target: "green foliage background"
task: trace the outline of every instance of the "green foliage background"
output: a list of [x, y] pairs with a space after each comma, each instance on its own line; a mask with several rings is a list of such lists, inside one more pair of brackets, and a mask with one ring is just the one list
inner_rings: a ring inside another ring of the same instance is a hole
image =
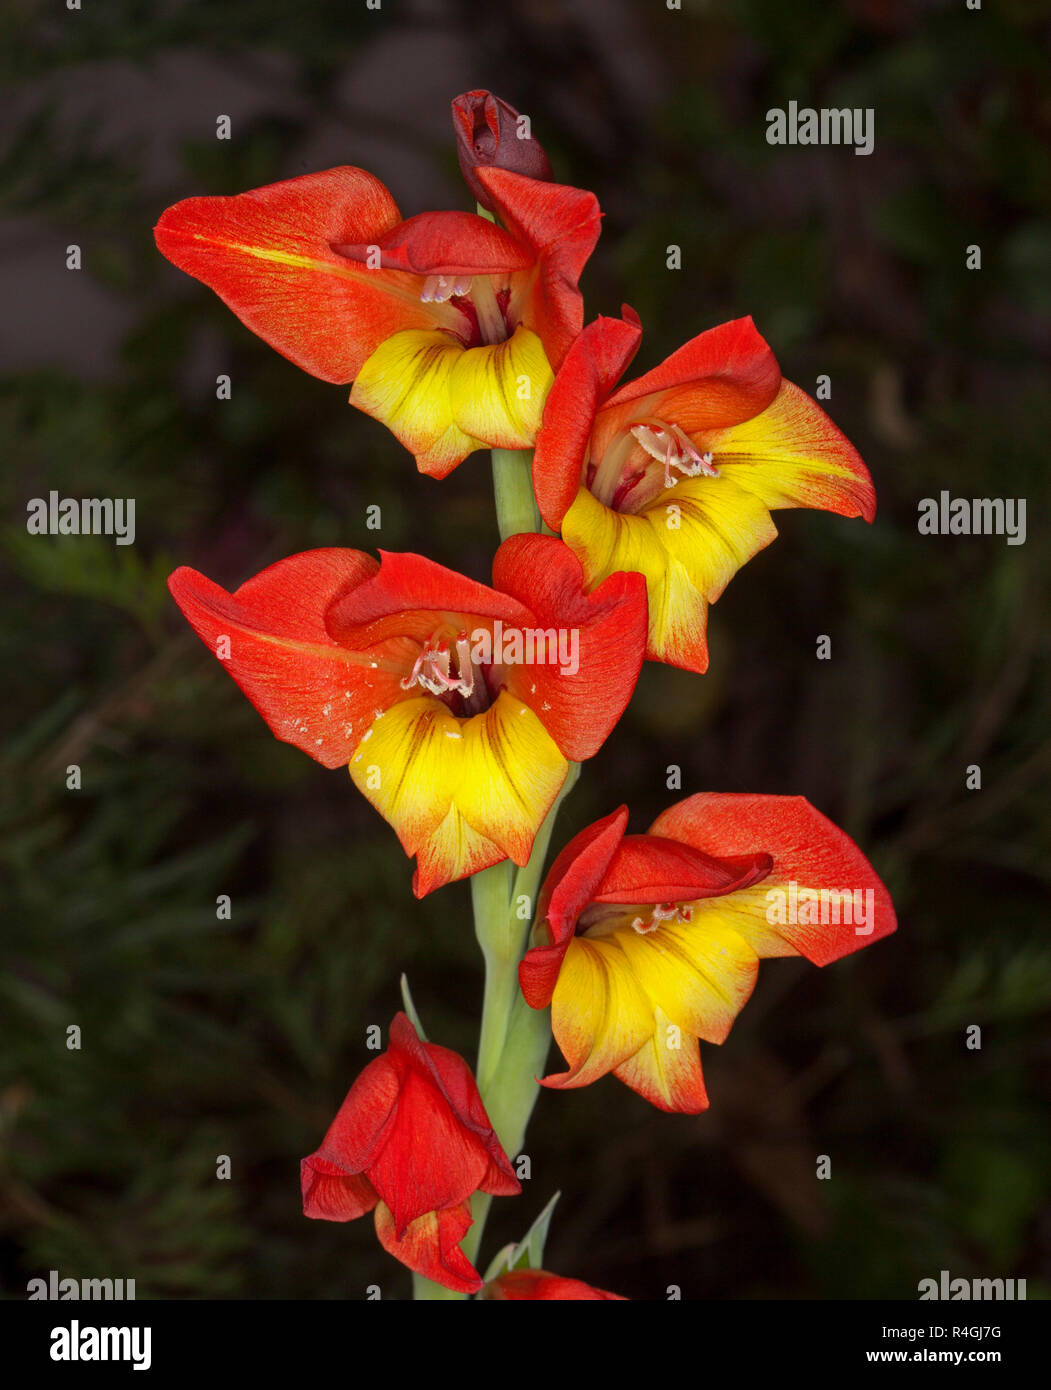
[[[896, 938], [826, 970], [771, 961], [725, 1047], [703, 1050], [713, 1105], [701, 1118], [661, 1116], [611, 1078], [581, 1093], [543, 1095], [528, 1142], [533, 1174], [521, 1201], [499, 1203], [486, 1247], [517, 1237], [559, 1187], [547, 1265], [638, 1298], [683, 1297], [912, 1298], [925, 1275], [1026, 1276], [1031, 1298], [1048, 1290], [1048, 782], [1047, 481], [1051, 159], [1047, 5], [753, 0], [609, 5], [323, 4], [89, 3], [79, 11], [15, 0], [0, 19], [0, 62], [11, 101], [0, 161], [11, 254], [32, 253], [37, 279], [13, 280], [3, 316], [16, 341], [0, 402], [4, 581], [0, 597], [4, 716], [0, 819], [5, 970], [0, 988], [0, 1279], [19, 1298], [34, 1273], [136, 1278], [139, 1297], [361, 1298], [370, 1282], [404, 1298], [409, 1278], [378, 1249], [367, 1221], [342, 1227], [301, 1218], [297, 1173], [364, 1062], [366, 1025], [390, 1022], [405, 969], [431, 1036], [471, 1056], [482, 983], [463, 884], [416, 903], [396, 840], [348, 782], [277, 742], [180, 620], [164, 586], [170, 568], [189, 562], [230, 587], [279, 556], [316, 545], [376, 546], [364, 508], [382, 506], [384, 549], [415, 549], [484, 580], [497, 541], [483, 456], [435, 485], [381, 428], [258, 342], [211, 295], [161, 260], [149, 231], [165, 205], [191, 193], [232, 192], [306, 171], [323, 132], [329, 162], [366, 163], [392, 186], [405, 213], [469, 203], [457, 176], [446, 102], [460, 90], [487, 85], [529, 113], [563, 180], [596, 189], [607, 217], [584, 283], [590, 316], [632, 302], [647, 328], [640, 369], [713, 323], [751, 312], [793, 381], [832, 376], [831, 412], [871, 465], [881, 505], [875, 527], [815, 513], [781, 513], [779, 540], [740, 572], [713, 613], [708, 677], [647, 667], [629, 712], [568, 803], [557, 841], [626, 799], [640, 831], [667, 802], [665, 766], [682, 764], [683, 788], [802, 793], [856, 836], [893, 889], [901, 920]], [[137, 498], [137, 545], [26, 536], [25, 502], [48, 493]], [[768, 147], [764, 113], [788, 102], [875, 107], [876, 153]], [[1028, 498], [1029, 539], [918, 537], [916, 502], [940, 492]], [[120, 329], [108, 347], [90, 313], [75, 318], [66, 244]], [[225, 79], [254, 94], [229, 143], [213, 138]], [[152, 91], [178, 115], [156, 138]], [[233, 400], [215, 400], [216, 373], [232, 375]], [[232, 921], [215, 920], [217, 894], [232, 895]], [[215, 1180], [216, 1155], [231, 1156], [232, 1181]], [[832, 1181], [815, 1180], [816, 1155], [831, 1156]], [[982, 246], [982, 270], [965, 270], [967, 245]], [[665, 270], [669, 244], [682, 246], [682, 271]], [[833, 660], [814, 659], [820, 633], [831, 635]], [[65, 790], [70, 764], [83, 767], [83, 790]], [[138, 102], [118, 98], [130, 74], [140, 81]], [[982, 790], [964, 790], [971, 763], [981, 764]], [[984, 1044], [967, 1051], [964, 1028], [978, 1023]], [[212, 73], [206, 98], [186, 76]]]

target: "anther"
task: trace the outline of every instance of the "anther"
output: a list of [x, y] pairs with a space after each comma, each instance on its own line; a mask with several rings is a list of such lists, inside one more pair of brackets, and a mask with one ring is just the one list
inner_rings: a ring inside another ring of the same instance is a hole
[[471, 277], [438, 275], [431, 275], [426, 277], [420, 296], [421, 302], [428, 303], [444, 303], [454, 297], [468, 294], [471, 287]]

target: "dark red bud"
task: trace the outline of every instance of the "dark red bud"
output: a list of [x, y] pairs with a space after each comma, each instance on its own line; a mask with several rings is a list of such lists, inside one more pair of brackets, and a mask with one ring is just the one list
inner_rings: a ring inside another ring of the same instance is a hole
[[478, 166], [503, 168], [545, 182], [552, 178], [552, 169], [544, 149], [532, 135], [524, 136], [530, 123], [516, 109], [485, 90], [474, 90], [457, 97], [451, 104], [459, 163], [465, 179], [478, 202], [489, 210], [493, 210], [486, 191], [473, 174]]

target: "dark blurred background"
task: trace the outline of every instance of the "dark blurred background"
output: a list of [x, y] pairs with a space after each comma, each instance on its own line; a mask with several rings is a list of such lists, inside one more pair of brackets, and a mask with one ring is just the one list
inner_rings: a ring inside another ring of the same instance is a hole
[[[892, 888], [901, 920], [896, 938], [820, 972], [799, 961], [771, 961], [725, 1047], [703, 1049], [713, 1108], [698, 1118], [662, 1116], [611, 1078], [582, 1092], [542, 1095], [527, 1145], [534, 1169], [523, 1200], [499, 1203], [485, 1248], [519, 1236], [555, 1189], [563, 1189], [545, 1263], [633, 1297], [741, 1298], [913, 1298], [923, 1276], [1026, 1276], [1031, 1298], [1048, 1291], [1049, 1062], [1047, 501], [1051, 293], [1049, 5], [1011, 0], [970, 12], [962, 1], [686, 0], [678, 13], [659, 0], [323, 3], [113, 0], [81, 9], [12, 0], [0, 20], [6, 110], [2, 143], [2, 636], [3, 1057], [0, 1078], [0, 1270], [6, 1294], [22, 1298], [31, 1275], [135, 1277], [139, 1297], [361, 1298], [368, 1283], [405, 1298], [410, 1279], [378, 1248], [368, 1220], [341, 1227], [302, 1219], [297, 1174], [365, 1061], [365, 1026], [390, 1022], [405, 969], [431, 1036], [472, 1056], [482, 980], [463, 884], [416, 904], [396, 839], [348, 782], [277, 741], [181, 620], [164, 587], [170, 569], [188, 562], [231, 588], [279, 556], [322, 544], [417, 550], [484, 580], [496, 542], [487, 459], [477, 454], [442, 485], [420, 477], [392, 436], [248, 334], [215, 297], [159, 257], [150, 230], [165, 205], [190, 194], [229, 193], [343, 162], [366, 166], [390, 185], [404, 213], [471, 205], [457, 171], [447, 104], [461, 90], [488, 86], [529, 114], [563, 181], [595, 189], [605, 213], [603, 238], [583, 277], [589, 317], [632, 302], [647, 326], [639, 370], [707, 326], [750, 312], [791, 378], [813, 392], [819, 373], [833, 380], [828, 410], [869, 462], [880, 500], [875, 526], [805, 511], [779, 514], [780, 539], [738, 574], [711, 616], [712, 673], [702, 678], [649, 666], [621, 725], [568, 802], [557, 841], [627, 799], [639, 831], [669, 802], [664, 768], [681, 763], [684, 789], [802, 793], [854, 835]], [[26, 501], [49, 492], [137, 498], [137, 544], [26, 536]], [[954, 495], [1028, 498], [1028, 542], [917, 535], [917, 502], [945, 487]], [[767, 146], [765, 112], [788, 103], [876, 108], [876, 152]], [[382, 506], [381, 535], [365, 530], [365, 507]], [[232, 401], [215, 400], [216, 374], [231, 374]], [[83, 246], [83, 271], [64, 268], [68, 244]], [[816, 1155], [831, 1156], [832, 1180], [815, 1180]], [[682, 270], [665, 270], [668, 244], [682, 246]], [[232, 920], [215, 920], [219, 893], [232, 896]], [[232, 1180], [216, 1181], [216, 1155], [230, 1155]], [[815, 659], [817, 635], [832, 637], [832, 660]], [[215, 139], [217, 115], [231, 116], [233, 139]], [[969, 764], [981, 765], [981, 791], [964, 788]]]

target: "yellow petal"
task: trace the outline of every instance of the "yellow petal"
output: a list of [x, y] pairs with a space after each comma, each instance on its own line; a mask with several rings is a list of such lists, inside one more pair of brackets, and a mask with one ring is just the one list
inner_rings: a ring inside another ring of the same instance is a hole
[[546, 1084], [564, 1088], [586, 1085], [610, 1071], [653, 1103], [665, 1109], [698, 1114], [707, 1104], [696, 1039], [721, 1043], [753, 989], [758, 969], [757, 954], [717, 909], [730, 898], [693, 904], [693, 916], [687, 922], [663, 922], [652, 932], [639, 933], [631, 926], [638, 909], [626, 908], [621, 918], [605, 922], [603, 935], [574, 937], [564, 960], [552, 1001], [552, 1025], [555, 1038], [570, 1066], [568, 1073], [548, 1078]]
[[472, 348], [463, 352], [452, 373], [449, 386], [453, 417], [463, 431], [484, 441], [487, 447], [519, 449], [533, 447], [553, 375], [539, 337], [520, 325], [509, 340], [498, 344]]
[[617, 571], [638, 571], [646, 577], [649, 606], [649, 634], [647, 656], [701, 672], [707, 668], [706, 624], [708, 604], [717, 599], [736, 570], [776, 537], [776, 530], [762, 501], [726, 477], [687, 478], [663, 492], [639, 514], [619, 513], [603, 505], [582, 487], [564, 519], [561, 533], [581, 562], [590, 588]]
[[436, 477], [444, 477], [471, 452], [483, 448], [527, 448], [533, 445], [553, 376], [539, 337], [520, 325], [507, 342], [467, 348], [453, 335], [440, 330], [408, 330], [397, 333], [382, 343], [362, 366], [349, 398], [352, 404], [385, 424], [416, 457], [420, 471]]
[[708, 1102], [700, 1061], [700, 1051], [697, 1041], [677, 1028], [658, 1009], [654, 1034], [635, 1055], [615, 1068], [614, 1075], [659, 1108], [669, 1111], [696, 1114], [707, 1108]]
[[349, 767], [354, 783], [395, 829], [407, 854], [418, 856], [416, 891], [421, 896], [432, 888], [510, 857], [518, 864], [526, 863], [537, 831], [564, 780], [569, 765], [535, 713], [503, 690], [488, 711], [460, 720], [439, 699], [429, 696], [404, 700], [379, 716], [356, 750]]
[[783, 380], [777, 397], [765, 411], [740, 425], [699, 435], [700, 447], [711, 452], [723, 478], [731, 479], [770, 508], [803, 507], [824, 509], [848, 516], [862, 515], [871, 521], [875, 510], [875, 497], [869, 473], [854, 449], [814, 401], [798, 387]]
[[578, 937], [572, 939], [560, 971], [552, 1000], [552, 1030], [557, 1043], [570, 1066], [568, 1073], [546, 1079], [548, 1084], [575, 1088], [595, 1081], [635, 1054], [652, 1035], [655, 1027], [652, 1004], [632, 976], [626, 960], [613, 937], [594, 939]]
[[730, 901], [730, 897], [694, 903], [690, 922], [665, 922], [651, 932], [639, 934], [628, 925], [615, 933], [630, 970], [651, 1001], [654, 1012], [661, 1011], [684, 1032], [717, 1044], [724, 1041], [736, 1016], [752, 992], [759, 968], [756, 953], [719, 912], [719, 906]]
[[464, 432], [454, 418], [450, 396], [450, 379], [465, 351], [457, 337], [439, 330], [406, 330], [393, 335], [377, 348], [360, 369], [350, 396], [350, 403], [387, 426], [403, 445], [415, 455], [420, 472], [444, 478], [466, 455], [486, 445]]

